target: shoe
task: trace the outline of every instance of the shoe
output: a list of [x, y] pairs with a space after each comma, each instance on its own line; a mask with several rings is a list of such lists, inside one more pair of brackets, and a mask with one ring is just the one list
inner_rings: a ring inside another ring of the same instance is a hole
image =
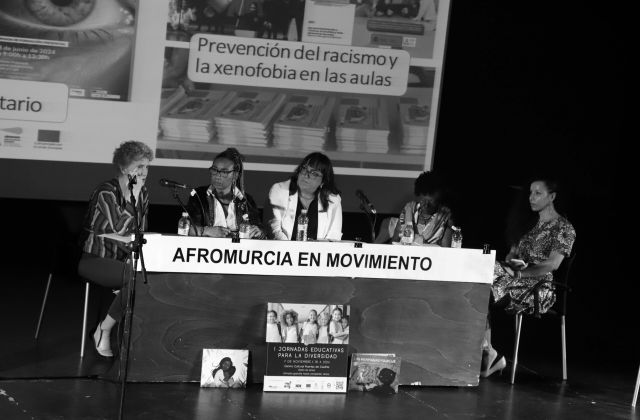
[[487, 370], [488, 368], [492, 366], [498, 355], [497, 351], [492, 347], [488, 347], [490, 348], [483, 350], [481, 365], [481, 371]]
[[94, 345], [95, 349], [100, 356], [107, 358], [113, 358], [113, 353], [111, 349], [109, 333], [101, 329], [101, 324], [98, 324], [93, 334]]
[[486, 378], [490, 376], [497, 371], [501, 371], [499, 372], [502, 373], [502, 371], [506, 366], [506, 360], [504, 356], [501, 356], [497, 361], [486, 370], [480, 372], [480, 376], [484, 378]]

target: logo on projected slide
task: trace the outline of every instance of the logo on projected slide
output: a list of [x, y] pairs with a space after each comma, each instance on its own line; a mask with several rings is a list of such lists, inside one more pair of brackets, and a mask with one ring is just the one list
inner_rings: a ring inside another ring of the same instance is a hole
[[63, 147], [61, 140], [61, 133], [59, 130], [55, 130], [39, 129], [37, 132], [36, 143], [34, 144], [34, 148], [39, 149], [61, 150]]
[[23, 129], [20, 127], [9, 127], [0, 129], [0, 132], [2, 132], [0, 146], [9, 147], [20, 147], [20, 145], [22, 138]]

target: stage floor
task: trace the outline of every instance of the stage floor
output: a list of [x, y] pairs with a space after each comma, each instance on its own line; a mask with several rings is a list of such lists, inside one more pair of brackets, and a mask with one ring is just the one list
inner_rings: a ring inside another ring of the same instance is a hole
[[[560, 365], [555, 345], [550, 348], [534, 348], [537, 340], [524, 338], [516, 385], [509, 385], [507, 368], [503, 373], [482, 381], [478, 387], [461, 388], [455, 387], [401, 387], [398, 396], [386, 397], [360, 393], [338, 394], [310, 394], [264, 393], [260, 384], [251, 385], [245, 390], [201, 389], [197, 383], [127, 383], [124, 407], [125, 418], [164, 419], [306, 419], [445, 419], [635, 419], [640, 417], [630, 406], [637, 367], [623, 364], [610, 357], [595, 363], [585, 359], [583, 350], [569, 348], [569, 382], [560, 381]], [[34, 340], [35, 327], [47, 276], [36, 266], [18, 270], [6, 269], [3, 274], [3, 291], [0, 295], [0, 316], [3, 322], [0, 337], [0, 419], [112, 419], [118, 416], [120, 397], [120, 384], [117, 379], [118, 364], [99, 360], [88, 344], [83, 360], [79, 356], [82, 316], [83, 286], [71, 277], [55, 276], [39, 340]], [[90, 326], [95, 325], [100, 292], [92, 288]], [[512, 353], [510, 347], [504, 347], [508, 359]], [[528, 330], [529, 336], [537, 334], [536, 328]], [[555, 341], [557, 333], [553, 331], [551, 338]]]

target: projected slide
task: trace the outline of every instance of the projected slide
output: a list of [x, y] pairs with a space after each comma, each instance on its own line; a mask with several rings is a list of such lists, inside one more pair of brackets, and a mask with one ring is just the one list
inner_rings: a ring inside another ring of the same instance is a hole
[[221, 151], [230, 146], [238, 147], [255, 170], [288, 172], [309, 151], [321, 151], [331, 157], [337, 171], [351, 175], [409, 177], [432, 166], [449, 1], [293, 0], [76, 0], [64, 2], [48, 0], [7, 0], [0, 2], [0, 158], [108, 163], [115, 146], [128, 139], [144, 140], [157, 154], [154, 164], [178, 167], [202, 167]]

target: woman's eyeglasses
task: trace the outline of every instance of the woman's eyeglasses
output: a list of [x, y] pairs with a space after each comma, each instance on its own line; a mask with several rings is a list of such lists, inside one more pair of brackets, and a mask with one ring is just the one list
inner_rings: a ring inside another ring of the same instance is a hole
[[322, 172], [313, 169], [308, 167], [302, 167], [299, 173], [300, 175], [315, 179], [320, 178], [323, 176]]
[[212, 167], [212, 168], [209, 169], [212, 176], [215, 176], [219, 175], [224, 178], [229, 177], [233, 172], [234, 174], [235, 170], [223, 170]]

